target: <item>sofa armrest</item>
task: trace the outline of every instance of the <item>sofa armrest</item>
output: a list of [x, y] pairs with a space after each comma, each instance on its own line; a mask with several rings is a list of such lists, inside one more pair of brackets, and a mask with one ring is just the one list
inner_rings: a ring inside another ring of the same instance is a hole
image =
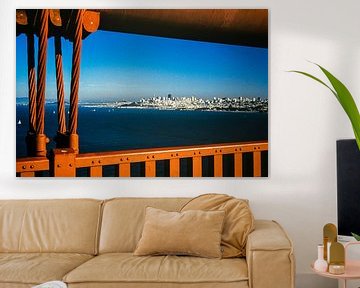
[[294, 270], [295, 262], [293, 252], [293, 246], [291, 241], [282, 227], [277, 222], [268, 220], [255, 220], [255, 229], [248, 237], [246, 251], [246, 258], [248, 267], [249, 281], [249, 288], [266, 288], [270, 287], [283, 288], [294, 288]]

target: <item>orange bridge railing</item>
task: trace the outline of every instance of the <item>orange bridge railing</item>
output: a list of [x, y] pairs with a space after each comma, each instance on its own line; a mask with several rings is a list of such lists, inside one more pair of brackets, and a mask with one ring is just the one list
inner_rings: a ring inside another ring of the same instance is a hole
[[203, 177], [203, 158], [208, 157], [212, 158], [212, 167], [214, 177], [223, 177], [223, 160], [225, 155], [230, 155], [233, 159], [233, 169], [232, 174], [236, 177], [242, 177], [244, 164], [243, 157], [245, 154], [252, 155], [251, 165], [252, 169], [252, 176], [257, 177], [262, 177], [262, 152], [268, 152], [268, 143], [263, 141], [256, 142], [245, 142], [190, 146], [172, 147], [128, 150], [105, 152], [75, 154], [73, 149], [69, 148], [65, 149], [54, 149], [52, 154], [49, 158], [43, 157], [23, 158], [17, 159], [16, 171], [17, 176], [24, 177], [35, 176], [40, 175], [46, 171], [48, 176], [63, 177], [75, 177], [80, 169], [87, 170], [87, 175], [91, 177], [103, 177], [103, 167], [108, 166], [115, 166], [115, 176], [122, 177], [131, 177], [131, 165], [138, 163], [144, 163], [144, 177], [156, 177], [157, 161], [165, 160], [169, 162], [169, 169], [168, 173], [170, 177], [179, 177], [181, 168], [180, 159], [187, 159], [191, 161], [192, 173], [193, 177]]

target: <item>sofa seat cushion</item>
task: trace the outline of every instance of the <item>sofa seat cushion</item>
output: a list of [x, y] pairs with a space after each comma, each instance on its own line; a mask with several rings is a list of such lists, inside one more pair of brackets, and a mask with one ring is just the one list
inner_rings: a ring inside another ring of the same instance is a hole
[[92, 258], [93, 256], [85, 254], [61, 253], [0, 253], [0, 286], [5, 283], [12, 284], [10, 283], [25, 284], [38, 284], [53, 280], [62, 280], [63, 276], [78, 266]]
[[158, 288], [161, 283], [226, 283], [243, 282], [247, 285], [248, 276], [247, 265], [244, 259], [209, 259], [197, 257], [181, 256], [135, 256], [130, 253], [111, 253], [98, 256], [78, 267], [64, 277], [64, 281], [71, 284], [80, 283], [99, 283], [103, 282], [114, 283], [119, 282], [144, 284], [144, 287], [149, 287], [146, 283], [159, 283]]

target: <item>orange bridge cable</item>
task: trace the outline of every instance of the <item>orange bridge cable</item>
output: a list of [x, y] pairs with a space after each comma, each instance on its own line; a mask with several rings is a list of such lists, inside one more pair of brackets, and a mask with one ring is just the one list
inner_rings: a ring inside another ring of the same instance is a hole
[[46, 74], [46, 64], [47, 50], [48, 30], [48, 26], [49, 10], [43, 9], [40, 13], [40, 25], [38, 51], [38, 67], [37, 98], [37, 119], [36, 134], [44, 134], [45, 98]]
[[29, 133], [34, 134], [36, 131], [36, 86], [35, 63], [34, 40], [34, 34], [32, 33], [28, 33], [27, 36], [27, 45], [28, 67], [28, 87], [29, 109]]
[[70, 134], [77, 134], [78, 110], [78, 93], [79, 89], [80, 69], [80, 63], [82, 40], [82, 28], [83, 16], [84, 10], [81, 9], [76, 11], [75, 28], [73, 43], [72, 68], [71, 85], [70, 101], [69, 130]]
[[57, 94], [57, 98], [58, 112], [58, 132], [64, 134], [66, 133], [66, 127], [65, 106], [64, 85], [63, 72], [62, 59], [61, 36], [55, 36], [54, 38], [55, 50], [55, 56], [56, 74]]

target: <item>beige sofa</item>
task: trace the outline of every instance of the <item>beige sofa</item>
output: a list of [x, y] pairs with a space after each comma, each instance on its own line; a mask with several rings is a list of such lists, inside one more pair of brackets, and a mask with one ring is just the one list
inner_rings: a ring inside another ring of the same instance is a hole
[[132, 254], [141, 235], [145, 207], [150, 206], [172, 211], [178, 211], [189, 199], [183, 198], [117, 198], [104, 201], [90, 199], [64, 200], [0, 200], [0, 287], [28, 287], [51, 280], [63, 280], [70, 287], [78, 288], [83, 287], [111, 287], [132, 288], [136, 287], [161, 288], [194, 288], [203, 287], [239, 288], [243, 287], [262, 288], [294, 288], [294, 258], [291, 242], [282, 228], [275, 222], [267, 220], [256, 220], [255, 229], [248, 237], [246, 258], [221, 259], [211, 259], [183, 256], [149, 256], [139, 257]]

